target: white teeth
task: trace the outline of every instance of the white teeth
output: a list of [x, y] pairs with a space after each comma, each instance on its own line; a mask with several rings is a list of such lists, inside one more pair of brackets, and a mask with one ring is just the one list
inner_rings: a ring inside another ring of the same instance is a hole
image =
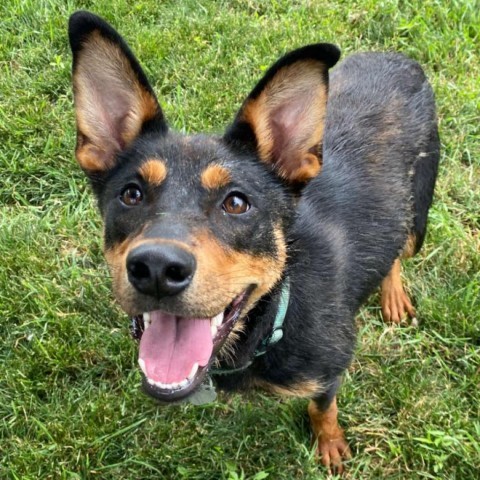
[[143, 315], [144, 326], [144, 330], [145, 330], [150, 326], [151, 322], [150, 313], [146, 312], [144, 312]]
[[144, 374], [147, 375], [146, 369], [145, 362], [142, 358], [139, 358], [138, 362], [141, 369]]
[[217, 327], [221, 326], [222, 322], [223, 322], [224, 314], [222, 311], [221, 313], [220, 313], [211, 319], [211, 324]]
[[146, 377], [148, 383], [153, 386], [157, 386], [158, 388], [171, 390], [176, 389], [180, 389], [184, 388], [189, 384], [190, 384], [192, 380], [196, 374], [199, 368], [199, 364], [197, 363], [194, 364], [188, 378], [185, 379], [179, 382], [173, 382], [169, 384], [164, 383], [148, 378], [145, 367], [145, 363], [143, 359], [139, 359], [138, 362], [142, 370]]
[[168, 389], [170, 390], [183, 388], [189, 384], [191, 380], [187, 379], [182, 380], [184, 381], [178, 382], [174, 382], [170, 384], [167, 384], [160, 382], [155, 381], [149, 378], [147, 378], [148, 383], [151, 385], [156, 386], [159, 388], [164, 389]]
[[173, 388], [173, 383], [172, 385], [166, 384], [161, 383], [163, 382], [156, 381], [149, 379], [147, 379], [150, 384], [158, 387], [163, 389], [164, 388]]
[[213, 339], [216, 336], [218, 329], [222, 324], [224, 315], [222, 311], [221, 313], [212, 318], [211, 318], [210, 322], [211, 328], [211, 333]]
[[199, 364], [196, 362], [192, 367], [191, 371], [187, 378], [187, 381], [193, 379], [197, 372], [199, 367]]

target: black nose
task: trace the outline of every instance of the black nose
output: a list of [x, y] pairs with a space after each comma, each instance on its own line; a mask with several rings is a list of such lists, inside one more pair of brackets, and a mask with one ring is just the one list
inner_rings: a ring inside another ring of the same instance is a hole
[[144, 244], [134, 249], [128, 254], [127, 261], [127, 269], [129, 281], [140, 292], [147, 295], [153, 296], [159, 299], [166, 296], [172, 296], [181, 292], [189, 285], [195, 271], [196, 264], [194, 256], [187, 251], [178, 246], [170, 244]]

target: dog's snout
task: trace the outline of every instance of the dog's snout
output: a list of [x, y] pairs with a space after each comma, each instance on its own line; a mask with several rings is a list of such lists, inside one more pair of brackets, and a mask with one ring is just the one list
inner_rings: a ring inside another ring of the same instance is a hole
[[184, 249], [176, 245], [168, 244], [155, 245], [149, 244], [145, 244], [133, 249], [129, 254], [127, 258], [127, 270], [130, 283], [140, 292], [158, 299], [168, 296], [172, 296], [177, 294], [184, 290], [191, 282], [196, 266], [196, 262], [194, 256]]

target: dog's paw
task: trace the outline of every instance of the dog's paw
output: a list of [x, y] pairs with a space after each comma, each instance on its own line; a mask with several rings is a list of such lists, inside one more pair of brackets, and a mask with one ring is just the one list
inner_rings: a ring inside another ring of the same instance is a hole
[[408, 317], [412, 319], [412, 325], [414, 324], [415, 314], [415, 310], [409, 298], [404, 289], [401, 277], [401, 264], [399, 259], [396, 259], [390, 271], [382, 282], [381, 289], [381, 301], [382, 313], [384, 321], [389, 323], [400, 324]]
[[343, 437], [335, 438], [322, 438], [321, 435], [318, 439], [317, 450], [316, 452], [321, 462], [328, 470], [330, 474], [335, 474], [342, 475], [345, 471], [343, 461], [351, 458], [351, 452], [347, 442]]
[[385, 322], [399, 324], [403, 322], [407, 317], [412, 319], [412, 324], [415, 317], [415, 310], [409, 298], [400, 284], [400, 287], [390, 289], [382, 291], [382, 298], [381, 302], [382, 306], [382, 315]]
[[318, 400], [311, 400], [308, 407], [308, 412], [310, 417], [313, 435], [313, 439], [316, 443], [316, 453], [320, 461], [328, 470], [330, 474], [336, 474], [341, 475], [344, 471], [344, 460], [351, 458], [351, 452], [345, 439], [343, 429], [339, 426], [337, 418], [338, 414], [336, 398], [335, 395], [327, 408], [320, 408]]

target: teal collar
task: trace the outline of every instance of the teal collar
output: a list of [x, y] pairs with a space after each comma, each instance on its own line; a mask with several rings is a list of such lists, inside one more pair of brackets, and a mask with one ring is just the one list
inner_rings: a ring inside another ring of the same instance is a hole
[[267, 351], [269, 347], [275, 344], [283, 338], [283, 325], [288, 308], [290, 296], [290, 282], [288, 276], [284, 281], [280, 295], [280, 299], [276, 315], [270, 335], [263, 339], [260, 346], [255, 353], [255, 357], [261, 356]]
[[290, 281], [288, 277], [286, 277], [283, 283], [276, 315], [271, 332], [267, 337], [263, 339], [259, 346], [254, 353], [254, 358], [247, 363], [247, 364], [237, 368], [211, 368], [210, 372], [215, 375], [220, 374], [220, 375], [240, 372], [246, 369], [252, 364], [254, 359], [265, 354], [270, 347], [274, 345], [283, 338], [283, 325], [289, 305], [290, 295]]

